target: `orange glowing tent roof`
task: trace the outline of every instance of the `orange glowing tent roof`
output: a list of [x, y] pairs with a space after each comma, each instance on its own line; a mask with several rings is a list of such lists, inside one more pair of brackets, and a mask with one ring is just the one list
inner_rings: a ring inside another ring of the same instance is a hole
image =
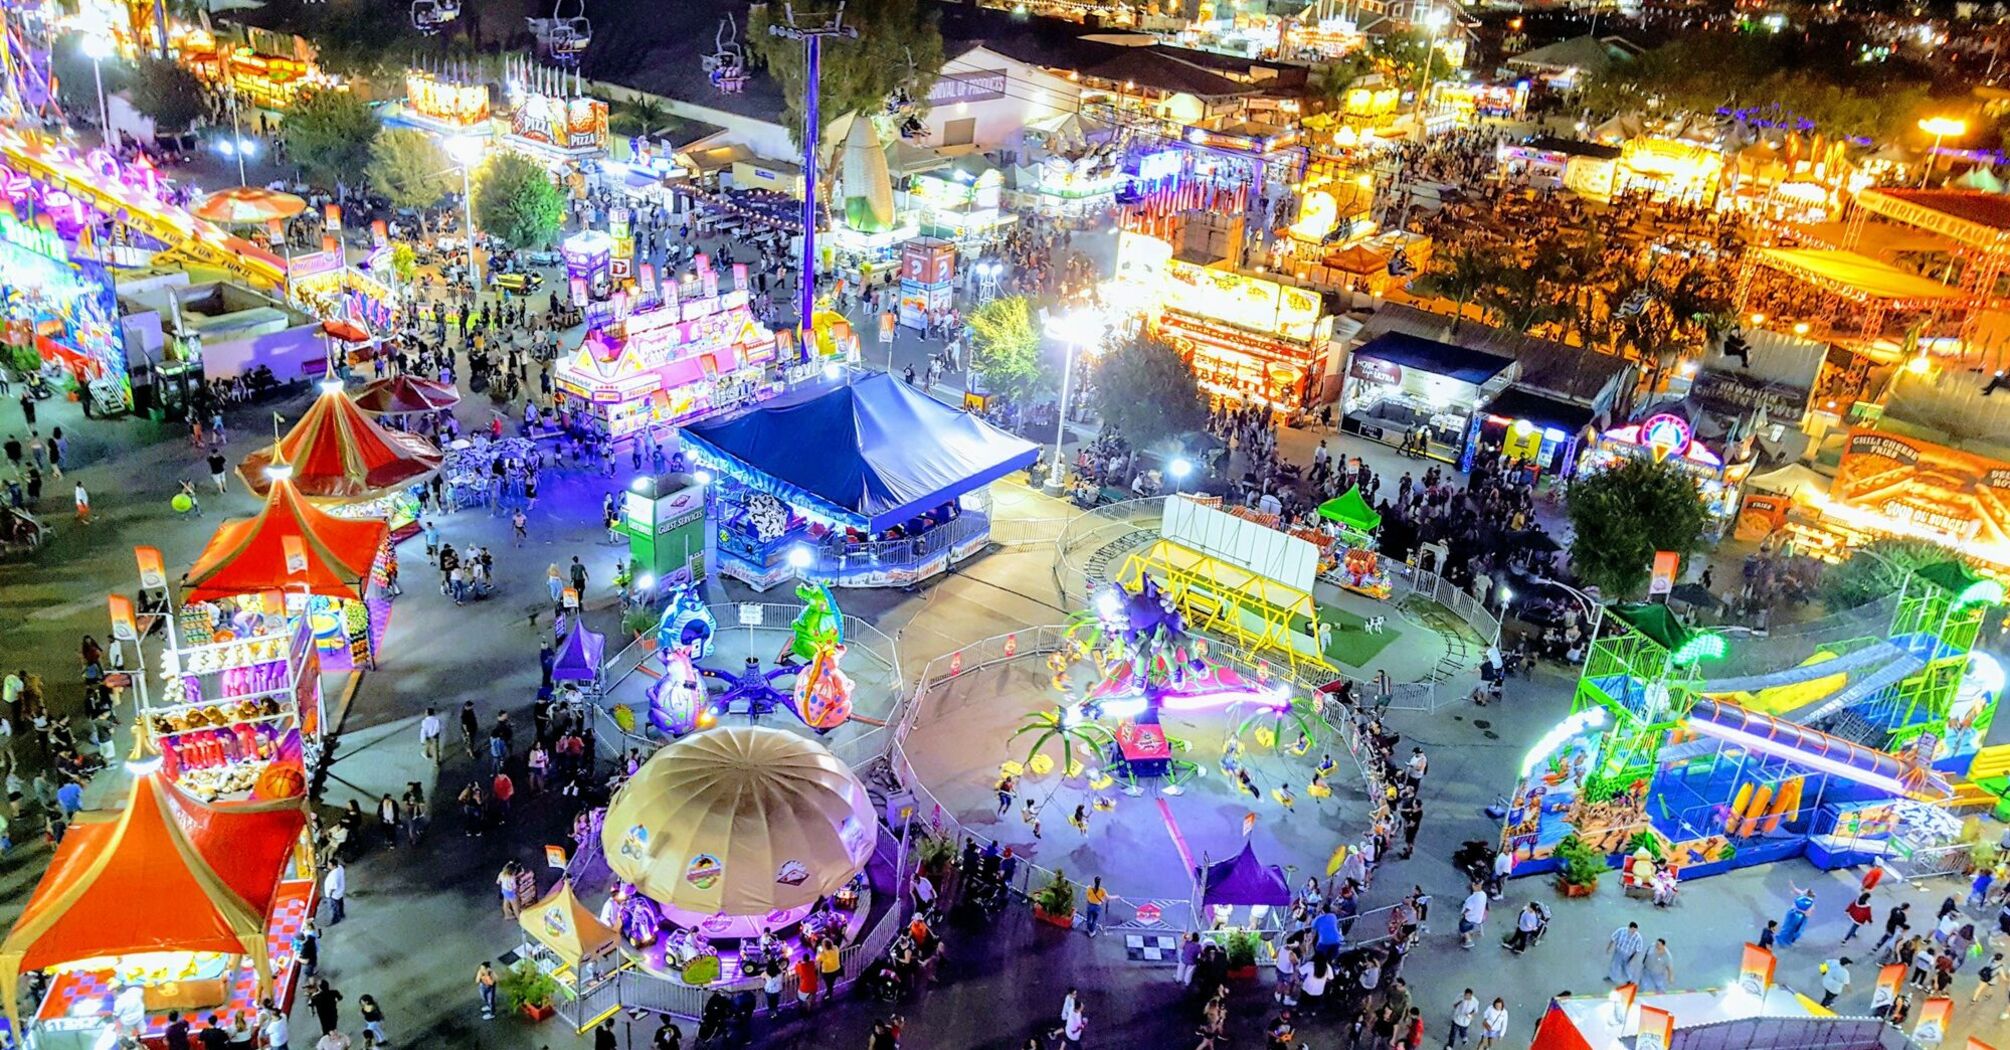
[[255, 517], [228, 520], [220, 526], [183, 580], [184, 601], [201, 601], [237, 595], [305, 586], [310, 594], [359, 600], [376, 555], [387, 539], [389, 527], [382, 519], [344, 519], [309, 505], [289, 480], [273, 481], [264, 506]]
[[364, 413], [336, 383], [330, 381], [296, 425], [277, 443], [246, 457], [236, 468], [239, 475], [254, 492], [264, 495], [272, 483], [265, 469], [277, 461], [292, 466], [292, 482], [305, 497], [352, 502], [375, 498], [430, 474], [443, 462], [439, 449], [422, 436], [384, 428]]
[[299, 799], [215, 807], [192, 798], [170, 784], [156, 762], [153, 769], [136, 772], [123, 810], [84, 813], [64, 836], [50, 865], [0, 947], [0, 991], [12, 1011], [20, 973], [82, 960], [163, 951], [207, 951], [251, 956], [262, 977], [269, 979], [265, 925], [285, 867], [307, 821]]
[[458, 391], [450, 385], [406, 374], [401, 374], [374, 381], [362, 388], [353, 400], [365, 412], [378, 414], [434, 411], [453, 407], [461, 399]]

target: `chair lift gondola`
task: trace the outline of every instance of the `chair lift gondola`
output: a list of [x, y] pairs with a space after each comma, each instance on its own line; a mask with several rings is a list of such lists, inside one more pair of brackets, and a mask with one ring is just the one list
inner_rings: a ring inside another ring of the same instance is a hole
[[[905, 87], [896, 87], [888, 97], [885, 104], [887, 119], [904, 139], [917, 142], [925, 140], [930, 132], [920, 116], [920, 109]], [[906, 49], [910, 81], [917, 76], [916, 66], [910, 49]]]
[[702, 60], [703, 68], [714, 87], [725, 93], [741, 93], [748, 78], [744, 51], [737, 39], [737, 24], [730, 12], [722, 21], [715, 35], [715, 52]]
[[461, 12], [461, 0], [413, 0], [410, 11], [412, 26], [422, 34], [433, 35], [458, 18]]
[[577, 64], [590, 44], [592, 33], [590, 20], [585, 16], [585, 0], [577, 0], [578, 13], [570, 16], [564, 15], [565, 0], [556, 0], [551, 18], [527, 19], [527, 23], [547, 57], [557, 64], [569, 66]]

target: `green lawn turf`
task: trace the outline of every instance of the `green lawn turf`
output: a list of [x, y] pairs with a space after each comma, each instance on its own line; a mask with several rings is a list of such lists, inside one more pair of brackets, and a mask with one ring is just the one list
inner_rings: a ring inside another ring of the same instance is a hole
[[[1385, 624], [1381, 634], [1369, 634], [1364, 630], [1365, 618], [1338, 607], [1321, 607], [1319, 617], [1333, 625], [1331, 639], [1325, 653], [1329, 660], [1355, 668], [1364, 668], [1384, 649], [1401, 637], [1402, 632], [1394, 626], [1394, 618]], [[1310, 634], [1307, 623], [1302, 616], [1293, 617], [1292, 630]]]

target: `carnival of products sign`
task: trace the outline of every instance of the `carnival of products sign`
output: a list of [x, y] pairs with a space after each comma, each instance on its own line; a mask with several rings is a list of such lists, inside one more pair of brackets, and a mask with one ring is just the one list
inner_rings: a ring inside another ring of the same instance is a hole
[[1281, 285], [1269, 280], [1174, 259], [1167, 263], [1166, 304], [1179, 310], [1257, 331], [1302, 341], [1310, 341], [1319, 318], [1321, 300], [1317, 292]]

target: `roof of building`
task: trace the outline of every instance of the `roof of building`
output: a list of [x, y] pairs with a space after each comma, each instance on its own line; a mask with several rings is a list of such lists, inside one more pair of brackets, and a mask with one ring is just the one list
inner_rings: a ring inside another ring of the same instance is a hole
[[1527, 144], [1528, 148], [1562, 154], [1608, 160], [1616, 160], [1622, 155], [1620, 147], [1585, 141], [1549, 136], [1538, 136]]
[[1559, 429], [1567, 433], [1575, 433], [1594, 422], [1596, 413], [1588, 406], [1529, 389], [1517, 382], [1492, 400], [1484, 409], [1489, 413], [1512, 420], [1525, 420], [1534, 425]]
[[[1578, 347], [1467, 321], [1459, 325], [1456, 338], [1460, 345], [1522, 361], [1522, 371], [1516, 385], [1587, 405], [1594, 405], [1615, 379], [1635, 367], [1623, 359]], [[1408, 306], [1386, 303], [1363, 323], [1362, 336], [1369, 339], [1386, 332], [1401, 332], [1433, 339], [1449, 338], [1450, 318]]]
[[1183, 94], [1201, 97], [1228, 97], [1258, 94], [1263, 90], [1260, 86], [1238, 82], [1163, 49], [1155, 48], [1125, 48], [1107, 60], [1079, 70], [1085, 76], [1111, 82], [1121, 82], [1171, 94]]
[[1605, 71], [1620, 62], [1629, 61], [1640, 53], [1640, 48], [1619, 37], [1596, 37], [1588, 34], [1543, 46], [1510, 58], [1507, 65], [1557, 69], [1575, 69], [1594, 74]]
[[1874, 191], [1884, 197], [1916, 206], [1999, 231], [2010, 231], [2010, 197], [1974, 190], [1880, 188]]
[[1353, 350], [1353, 356], [1371, 358], [1480, 386], [1514, 364], [1511, 358], [1402, 332], [1384, 332]]

